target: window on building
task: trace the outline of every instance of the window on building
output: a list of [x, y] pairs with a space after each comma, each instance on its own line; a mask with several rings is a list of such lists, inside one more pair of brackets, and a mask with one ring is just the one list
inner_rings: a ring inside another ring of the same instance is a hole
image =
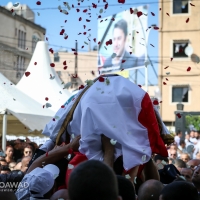
[[188, 45], [188, 41], [173, 41], [173, 57], [176, 58], [185, 58], [189, 56], [185, 54], [185, 49]]
[[26, 48], [25, 44], [26, 46], [26, 32], [21, 30], [18, 30], [18, 47], [22, 49], [25, 49]]
[[59, 54], [58, 53], [54, 53], [54, 62], [59, 62], [60, 60]]
[[189, 4], [188, 0], [173, 0], [173, 14], [175, 14], [188, 13], [189, 12], [188, 7], [188, 2]]
[[36, 45], [38, 41], [42, 41], [41, 40], [38, 34], [34, 34], [32, 37], [32, 52], [34, 52]]
[[24, 72], [25, 70], [25, 57], [21, 56], [18, 56], [17, 59], [17, 68], [16, 66], [17, 71]]
[[172, 89], [172, 102], [177, 102], [179, 103], [184, 102], [188, 102], [188, 97], [189, 87], [187, 86], [173, 86]]

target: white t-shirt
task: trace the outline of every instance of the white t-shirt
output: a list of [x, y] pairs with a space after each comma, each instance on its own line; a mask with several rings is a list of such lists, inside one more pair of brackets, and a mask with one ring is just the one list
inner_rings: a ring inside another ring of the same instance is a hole
[[174, 140], [179, 147], [180, 144], [180, 137], [179, 136], [175, 136]]

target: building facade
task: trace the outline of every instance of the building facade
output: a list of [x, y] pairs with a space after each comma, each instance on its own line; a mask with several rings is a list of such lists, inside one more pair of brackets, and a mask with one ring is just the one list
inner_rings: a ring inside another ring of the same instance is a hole
[[[174, 112], [177, 110], [177, 104], [180, 103], [184, 105], [184, 111], [188, 112], [193, 111], [200, 111], [200, 105], [199, 101], [200, 97], [200, 65], [197, 57], [200, 56], [200, 50], [199, 46], [200, 42], [200, 14], [198, 9], [200, 5], [200, 1], [191, 1], [183, 0], [185, 1], [173, 0], [160, 0], [159, 7], [161, 9], [159, 12], [159, 79], [159, 86], [162, 98], [161, 108], [160, 112], [163, 120], [167, 126], [173, 125], [175, 118]], [[191, 6], [190, 2], [195, 5], [196, 6]]]
[[20, 79], [23, 75], [30, 61], [37, 42], [37, 41], [44, 40], [44, 36], [46, 29], [34, 23], [34, 19], [35, 17], [34, 12], [30, 10], [27, 5], [20, 5], [20, 9], [16, 9], [10, 5], [5, 6], [7, 7], [0, 7], [0, 26], [1, 24], [0, 33], [0, 72], [12, 82], [16, 84]]

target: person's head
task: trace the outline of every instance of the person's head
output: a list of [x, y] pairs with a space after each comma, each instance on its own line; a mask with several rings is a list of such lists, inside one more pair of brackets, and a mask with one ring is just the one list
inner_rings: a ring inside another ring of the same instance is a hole
[[69, 200], [68, 193], [67, 189], [63, 189], [59, 190], [52, 195], [50, 199], [51, 200], [59, 200], [57, 199]]
[[195, 159], [199, 159], [200, 161], [200, 153], [197, 153]]
[[21, 162], [21, 170], [22, 172], [26, 172], [28, 168], [29, 163], [31, 159], [31, 157], [29, 156], [27, 156], [23, 158]]
[[14, 149], [19, 150], [23, 150], [24, 146], [24, 141], [23, 141], [19, 139], [17, 139], [14, 143]]
[[114, 173], [111, 168], [108, 167], [108, 166], [101, 162], [96, 160], [90, 160], [82, 163], [73, 169], [73, 170], [70, 176], [68, 186], [68, 192], [70, 200], [81, 200], [79, 199], [86, 200], [116, 200], [121, 198], [118, 196], [118, 192], [117, 179]]
[[25, 158], [27, 156], [31, 156], [32, 158], [33, 152], [32, 147], [30, 145], [26, 145], [28, 146], [25, 146], [24, 151], [24, 153], [23, 151]]
[[170, 150], [169, 153], [170, 153], [169, 157], [175, 159], [177, 158], [177, 151], [175, 150]]
[[32, 198], [40, 198], [40, 199], [44, 197], [49, 199], [52, 195], [53, 194], [50, 194], [54, 187], [55, 180], [57, 177], [59, 173], [59, 169], [57, 166], [50, 164], [49, 164], [42, 168], [38, 167], [33, 170], [29, 173], [25, 175], [24, 180], [25, 178], [28, 183], [29, 181], [28, 190], [25, 192], [29, 193]]
[[6, 146], [6, 157], [10, 158], [14, 157], [13, 156], [14, 151], [12, 146], [10, 145], [8, 146]]
[[0, 161], [1, 166], [8, 166], [8, 164], [5, 160], [1, 160], [3, 161]]
[[194, 137], [198, 139], [199, 135], [197, 131], [195, 129], [194, 133]]
[[188, 167], [194, 171], [194, 168], [200, 164], [200, 160], [196, 159], [192, 159], [194, 160], [189, 160], [191, 161], [187, 162]]
[[183, 148], [187, 147], [186, 146], [186, 144], [184, 140], [180, 140], [180, 146]]
[[169, 164], [175, 164], [175, 159], [171, 158], [169, 158]]
[[191, 169], [187, 168], [182, 168], [180, 172], [181, 176], [184, 176], [186, 180], [186, 181], [191, 182], [192, 182], [192, 178], [193, 172]]
[[7, 167], [9, 166], [1, 166], [1, 174], [8, 174], [12, 171]]
[[17, 163], [15, 162], [10, 162], [8, 166], [11, 171], [13, 171], [15, 166], [16, 166]]
[[195, 186], [200, 193], [200, 165], [198, 165], [197, 167], [196, 165], [194, 172], [193, 171], [192, 181]]
[[164, 186], [163, 185], [160, 181], [155, 180], [151, 179], [153, 180], [148, 180], [141, 185], [138, 192], [138, 200], [158, 200], [160, 193], [162, 190]]
[[194, 186], [190, 183], [185, 181], [175, 181], [177, 182], [173, 182], [164, 187], [160, 195], [159, 200], [198, 200], [198, 192]]
[[128, 29], [127, 22], [123, 19], [119, 20], [114, 26], [113, 33], [113, 52], [117, 55], [115, 56], [120, 57], [123, 53], [125, 48], [127, 36], [128, 34]]
[[182, 168], [186, 168], [187, 167], [185, 162], [180, 159], [176, 159], [175, 162], [174, 166], [175, 164], [175, 166], [178, 170], [180, 172]]
[[190, 135], [190, 137], [194, 138], [195, 135], [194, 130], [191, 130]]
[[186, 134], [185, 137], [185, 139], [189, 140], [190, 139], [190, 135], [188, 134]]
[[178, 149], [176, 144], [171, 144], [170, 146], [170, 150], [176, 150], [177, 152], [177, 148]]
[[181, 138], [182, 136], [182, 131], [180, 130], [179, 129], [176, 133], [177, 136]]
[[127, 179], [123, 176], [117, 175], [117, 180], [118, 184], [119, 194], [122, 198], [124, 200], [134, 200], [136, 199], [136, 195], [135, 190], [132, 183]]
[[184, 161], [186, 164], [190, 159], [190, 158], [189, 154], [186, 153], [182, 153], [180, 157], [180, 159]]

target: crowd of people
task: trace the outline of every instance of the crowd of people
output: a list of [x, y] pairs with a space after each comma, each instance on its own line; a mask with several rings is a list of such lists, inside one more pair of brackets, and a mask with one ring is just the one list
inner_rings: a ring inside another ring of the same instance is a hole
[[[80, 136], [75, 138], [68, 144], [63, 144], [56, 146], [51, 150], [47, 152], [45, 144], [38, 146], [27, 138], [26, 141], [19, 140], [13, 141], [8, 141], [5, 152], [1, 151], [0, 156], [1, 171], [0, 178], [0, 199], [17, 199], [21, 200], [32, 199], [54, 199], [77, 200], [83, 199], [88, 200], [167, 200], [195, 200], [200, 199], [200, 161], [199, 157], [200, 151], [199, 147], [200, 143], [200, 132], [193, 130], [183, 138], [182, 132], [178, 130], [173, 143], [166, 147], [168, 151], [168, 158], [154, 154], [150, 160], [145, 165], [141, 174], [132, 182], [129, 179], [129, 174], [123, 175], [122, 157], [120, 157], [112, 163], [92, 160], [83, 162], [77, 166], [68, 163], [78, 151]], [[108, 151], [110, 140], [109, 138], [102, 140], [103, 150]], [[67, 168], [72, 170], [69, 180], [66, 181]]]

